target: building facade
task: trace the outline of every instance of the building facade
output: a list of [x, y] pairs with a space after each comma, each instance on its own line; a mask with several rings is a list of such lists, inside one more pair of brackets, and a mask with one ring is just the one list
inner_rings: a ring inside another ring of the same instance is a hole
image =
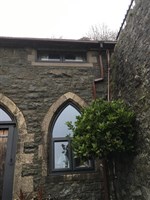
[[1, 176], [0, 185], [0, 197], [2, 200], [19, 199], [20, 190], [27, 195], [31, 194], [37, 197], [38, 191], [42, 191], [43, 198], [51, 199], [54, 198], [68, 200], [76, 200], [80, 199], [93, 200], [103, 199], [104, 193], [104, 178], [100, 168], [94, 160], [88, 160], [84, 162], [73, 157], [70, 137], [67, 137], [70, 133], [66, 127], [65, 121], [75, 121], [75, 117], [80, 114], [80, 110], [91, 102], [93, 98], [100, 97], [107, 98], [107, 89], [109, 84], [107, 79], [109, 54], [113, 51], [115, 43], [111, 42], [88, 41], [78, 40], [58, 40], [19, 38], [2, 38], [0, 40], [0, 149], [1, 147], [0, 156], [1, 160], [0, 169]]

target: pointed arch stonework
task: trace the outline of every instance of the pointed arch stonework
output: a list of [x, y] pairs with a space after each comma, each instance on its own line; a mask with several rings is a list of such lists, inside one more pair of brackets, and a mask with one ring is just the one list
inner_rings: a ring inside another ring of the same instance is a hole
[[57, 110], [66, 102], [70, 101], [77, 105], [81, 108], [86, 107], [87, 105], [85, 101], [77, 95], [71, 92], [69, 92], [63, 95], [57, 100], [53, 103], [46, 114], [42, 123], [43, 142], [43, 146], [44, 147], [38, 148], [42, 150], [39, 152], [39, 156], [42, 157], [43, 157], [43, 168], [42, 173], [43, 171], [43, 176], [46, 176], [48, 171], [47, 168], [47, 150], [48, 140], [47, 142], [48, 137], [49, 127], [53, 119], [53, 117]]
[[[15, 165], [14, 170], [13, 189], [13, 199], [15, 199], [19, 193], [19, 192], [22, 187], [25, 192], [29, 192], [33, 191], [33, 177], [22, 177], [22, 165], [28, 162], [32, 163], [33, 155], [31, 155], [25, 154], [23, 150], [24, 142], [30, 141], [34, 138], [30, 138], [28, 137], [32, 137], [27, 134], [27, 128], [25, 119], [22, 112], [20, 110], [13, 101], [4, 95], [5, 94], [0, 93], [0, 106], [1, 106], [7, 109], [8, 112], [14, 116], [16, 123], [18, 135], [18, 138], [17, 147], [19, 147], [19, 149], [17, 148]], [[19, 146], [18, 144], [19, 141]]]

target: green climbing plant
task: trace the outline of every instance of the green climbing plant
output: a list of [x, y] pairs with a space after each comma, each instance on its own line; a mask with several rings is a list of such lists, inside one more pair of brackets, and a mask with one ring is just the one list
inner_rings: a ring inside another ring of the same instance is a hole
[[113, 155], [117, 153], [128, 152], [135, 152], [135, 145], [136, 127], [135, 123], [136, 119], [135, 114], [122, 100], [110, 101], [110, 102], [100, 99], [96, 99], [87, 107], [82, 110], [80, 116], [77, 116], [75, 124], [73, 126], [72, 122], [67, 122], [68, 128], [73, 131], [72, 145], [74, 152], [75, 156], [87, 159], [93, 157], [103, 158], [107, 158], [108, 156]]

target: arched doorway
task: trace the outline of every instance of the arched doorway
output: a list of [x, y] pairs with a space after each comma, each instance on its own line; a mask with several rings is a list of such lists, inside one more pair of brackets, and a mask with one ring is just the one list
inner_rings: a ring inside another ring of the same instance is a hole
[[15, 160], [16, 148], [16, 142], [17, 138], [16, 125], [14, 118], [2, 107], [0, 107], [0, 199], [5, 200], [11, 200], [12, 198], [13, 179], [14, 171]]

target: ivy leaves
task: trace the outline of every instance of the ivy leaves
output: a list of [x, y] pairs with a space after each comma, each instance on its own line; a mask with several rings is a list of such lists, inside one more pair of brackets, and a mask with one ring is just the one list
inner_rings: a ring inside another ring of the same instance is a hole
[[130, 109], [124, 102], [120, 100], [108, 102], [101, 99], [98, 99], [94, 101], [90, 105], [82, 110], [80, 116], [77, 116], [77, 120], [73, 126], [71, 122], [67, 122], [68, 127], [73, 133], [72, 145], [74, 152], [75, 156], [84, 158], [97, 157], [106, 157], [114, 153], [119, 152], [119, 153], [124, 152], [134, 152], [134, 142], [136, 133], [135, 120], [135, 116], [134, 112], [130, 110]]

